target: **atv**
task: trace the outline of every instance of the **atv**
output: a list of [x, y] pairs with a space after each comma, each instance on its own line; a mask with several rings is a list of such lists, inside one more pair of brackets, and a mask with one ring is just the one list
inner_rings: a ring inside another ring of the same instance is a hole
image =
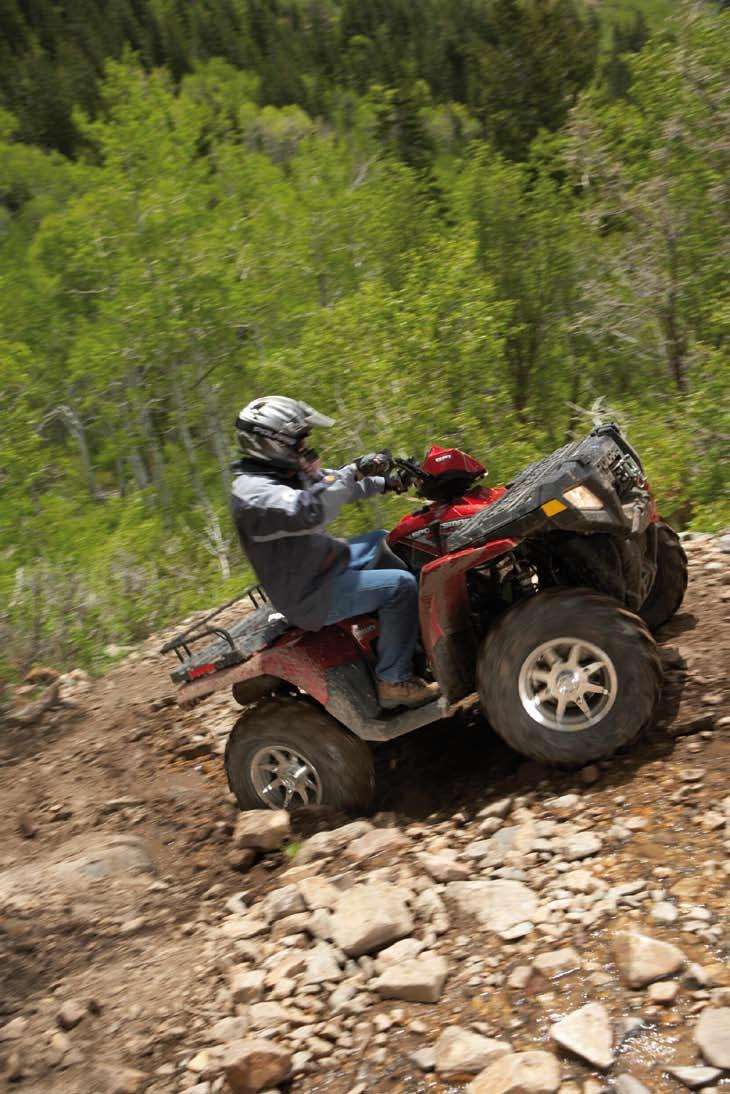
[[[163, 646], [163, 653], [174, 652], [181, 663], [173, 674], [182, 708], [225, 686], [245, 709], [233, 727], [224, 755], [228, 782], [241, 808], [296, 808], [319, 803], [347, 810], [366, 809], [374, 794], [373, 744], [390, 741], [478, 703], [487, 722], [517, 753], [547, 764], [584, 765], [631, 743], [653, 716], [660, 692], [661, 668], [652, 632], [677, 611], [687, 584], [687, 561], [676, 534], [659, 517], [640, 459], [616, 425], [606, 424], [526, 468], [505, 488], [478, 485], [486, 469], [460, 450], [432, 447], [424, 462], [394, 460], [428, 504], [403, 518], [383, 540], [375, 566], [409, 568], [420, 580], [420, 672], [438, 681], [442, 697], [421, 707], [384, 712], [378, 707], [373, 673], [378, 635], [377, 617], [350, 618], [312, 633], [292, 627], [255, 585]], [[226, 627], [214, 622], [225, 610], [236, 611], [247, 597], [247, 612]], [[213, 635], [206, 648], [192, 647]]]

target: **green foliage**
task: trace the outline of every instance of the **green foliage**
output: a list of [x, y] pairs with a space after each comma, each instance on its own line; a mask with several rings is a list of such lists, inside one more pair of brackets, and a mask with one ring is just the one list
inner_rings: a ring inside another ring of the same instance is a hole
[[[644, 459], [664, 515], [680, 526], [716, 529], [730, 523], [730, 452], [728, 267], [730, 146], [724, 136], [730, 111], [730, 14], [686, 7], [666, 34], [633, 33], [629, 5], [612, 5], [613, 37], [601, 31], [599, 74], [594, 66], [599, 34], [582, 6], [551, 0], [503, 4], [480, 1], [412, 3], [220, 0], [196, 6], [170, 0], [145, 5], [119, 0], [102, 29], [88, 0], [88, 20], [33, 22], [10, 3], [10, 58], [32, 91], [30, 55], [52, 66], [75, 44], [90, 72], [105, 71], [101, 86], [68, 101], [76, 160], [43, 149], [48, 118], [0, 80], [0, 134], [0, 519], [0, 676], [39, 659], [103, 667], [105, 645], [126, 643], [239, 590], [251, 577], [232, 534], [227, 508], [233, 417], [248, 399], [277, 390], [302, 397], [338, 418], [324, 455], [335, 465], [376, 446], [419, 456], [431, 442], [455, 444], [484, 459], [495, 484], [590, 424], [584, 411], [602, 397], [621, 416]], [[390, 496], [344, 512], [337, 528], [344, 534], [394, 522], [410, 502]], [[611, 87], [605, 66], [613, 43], [625, 83]]]

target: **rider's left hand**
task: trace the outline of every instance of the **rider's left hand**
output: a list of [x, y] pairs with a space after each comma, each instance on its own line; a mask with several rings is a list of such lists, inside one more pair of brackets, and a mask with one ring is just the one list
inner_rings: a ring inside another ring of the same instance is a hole
[[381, 476], [386, 478], [392, 466], [392, 459], [388, 453], [382, 452], [373, 452], [358, 458], [353, 462], [359, 477]]

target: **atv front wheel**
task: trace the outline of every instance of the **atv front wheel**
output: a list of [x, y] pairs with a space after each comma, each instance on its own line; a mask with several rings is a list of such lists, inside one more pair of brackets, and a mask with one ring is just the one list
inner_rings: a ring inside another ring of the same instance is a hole
[[503, 616], [482, 644], [478, 666], [478, 689], [484, 713], [495, 731], [515, 750], [542, 763], [580, 765], [608, 756], [634, 739], [652, 716], [660, 694], [661, 670], [656, 644], [642, 621], [610, 598], [588, 590], [553, 589], [518, 603]]
[[225, 767], [229, 786], [242, 810], [265, 808], [294, 810], [306, 805], [323, 804], [339, 810], [356, 811], [367, 809], [375, 792], [372, 754], [368, 745], [342, 727], [326, 712], [302, 699], [268, 697], [241, 715], [232, 730], [226, 746]]
[[639, 610], [641, 617], [652, 630], [659, 628], [673, 616], [681, 605], [688, 584], [688, 568], [687, 557], [677, 535], [669, 525], [662, 522], [657, 526], [657, 567], [654, 581], [647, 596]]

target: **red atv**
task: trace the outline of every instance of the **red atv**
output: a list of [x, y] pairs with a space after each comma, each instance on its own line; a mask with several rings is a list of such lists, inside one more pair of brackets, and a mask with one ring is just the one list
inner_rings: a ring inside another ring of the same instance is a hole
[[[180, 685], [178, 702], [183, 707], [229, 685], [244, 710], [230, 733], [225, 759], [228, 780], [241, 808], [295, 808], [319, 802], [346, 810], [366, 808], [375, 790], [371, 743], [390, 741], [477, 701], [491, 727], [518, 752], [542, 762], [581, 765], [608, 755], [632, 741], [653, 715], [660, 691], [661, 666], [650, 631], [670, 619], [681, 603], [687, 583], [686, 557], [673, 530], [659, 519], [640, 460], [616, 426], [604, 425], [527, 468], [509, 486], [490, 489], [478, 486], [484, 466], [459, 450], [432, 448], [421, 467], [411, 461], [393, 461], [410, 471], [428, 505], [402, 519], [385, 539], [376, 566], [408, 568], [420, 576], [421, 673], [438, 680], [443, 698], [417, 709], [383, 712], [378, 707], [373, 679], [378, 623], [376, 617], [357, 617], [310, 633], [290, 626], [255, 586], [167, 644], [162, 652], [175, 651], [181, 663], [171, 678]], [[254, 608], [229, 627], [211, 625], [211, 620], [247, 595]], [[197, 653], [190, 647], [212, 633], [217, 639]]]

